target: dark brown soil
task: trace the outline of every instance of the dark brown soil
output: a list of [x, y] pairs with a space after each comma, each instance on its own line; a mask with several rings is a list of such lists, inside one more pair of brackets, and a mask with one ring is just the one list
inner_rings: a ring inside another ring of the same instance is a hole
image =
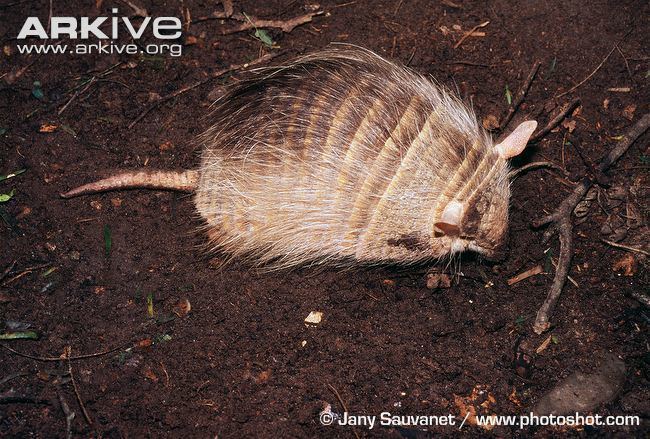
[[[16, 52], [17, 34], [27, 16], [48, 17], [49, 1], [0, 1], [0, 38], [6, 53], [0, 55], [0, 176], [25, 167], [26, 173], [0, 183], [0, 194], [16, 189], [12, 199], [0, 205], [0, 322], [8, 332], [14, 322], [27, 323], [41, 335], [39, 341], [4, 341], [5, 346], [33, 356], [58, 358], [69, 345], [73, 355], [113, 352], [71, 362], [75, 384], [94, 425], [87, 424], [67, 373], [68, 363], [38, 361], [0, 350], [0, 436], [65, 437], [66, 428], [61, 399], [75, 412], [71, 433], [76, 437], [277, 437], [354, 436], [351, 427], [322, 427], [318, 414], [329, 403], [334, 411], [360, 414], [451, 415], [462, 421], [460, 405], [474, 405], [482, 413], [505, 415], [524, 413], [559, 380], [578, 370], [589, 371], [597, 352], [613, 352], [626, 362], [628, 376], [618, 398], [592, 412], [604, 415], [639, 415], [641, 427], [519, 429], [502, 427], [489, 432], [466, 423], [464, 432], [498, 435], [647, 435], [650, 412], [648, 310], [630, 296], [649, 290], [645, 256], [605, 245], [601, 237], [638, 248], [647, 248], [648, 134], [638, 140], [610, 173], [610, 188], [598, 188], [598, 196], [575, 229], [576, 248], [570, 275], [577, 285], [568, 282], [553, 318], [552, 341], [519, 376], [512, 362], [519, 342], [534, 350], [550, 335], [534, 336], [530, 327], [553, 279], [549, 253], [558, 256], [557, 239], [546, 245], [530, 223], [552, 209], [571, 191], [571, 183], [590, 172], [575, 145], [595, 164], [627, 128], [649, 110], [648, 2], [640, 1], [485, 2], [481, 1], [324, 1], [320, 4], [324, 14], [288, 33], [268, 30], [279, 46], [277, 62], [340, 40], [364, 46], [433, 76], [472, 103], [480, 119], [506, 112], [505, 86], [514, 94], [537, 59], [543, 65], [517, 117], [531, 116], [544, 125], [557, 107], [575, 97], [581, 98], [581, 109], [516, 161], [515, 165], [547, 159], [566, 167], [568, 177], [544, 170], [531, 171], [513, 182], [509, 257], [496, 265], [467, 256], [451, 289], [429, 290], [426, 286], [426, 268], [302, 269], [264, 274], [237, 260], [223, 267], [199, 250], [203, 242], [189, 197], [169, 192], [131, 190], [62, 201], [59, 192], [121, 168], [181, 169], [198, 165], [192, 138], [210, 123], [206, 116], [214, 88], [239, 76], [214, 80], [161, 105], [129, 130], [128, 125], [158, 95], [166, 95], [228, 65], [252, 60], [268, 49], [248, 31], [222, 37], [220, 31], [232, 23], [213, 20], [194, 23], [184, 32], [182, 57], [152, 57], [117, 55], [24, 55]], [[263, 18], [286, 19], [304, 13], [302, 0], [235, 1], [235, 11]], [[179, 16], [188, 9], [193, 20], [223, 9], [216, 2], [135, 0], [154, 16]], [[131, 14], [127, 3], [106, 0], [97, 10], [94, 2], [54, 2], [53, 16], [110, 16], [111, 6]], [[417, 437], [416, 429], [356, 428], [359, 436]], [[538, 264], [551, 271], [508, 286], [505, 280]], [[312, 309], [324, 312], [324, 321], [315, 328], [302, 322]], [[602, 67], [573, 93], [552, 100], [592, 73], [617, 43]], [[453, 48], [464, 33], [487, 20], [483, 36], [473, 36]], [[191, 313], [178, 317], [173, 308], [183, 298], [191, 303]], [[439, 426], [428, 431], [455, 437], [459, 427]], [[10, 391], [42, 403], [6, 401]], [[42, 84], [43, 99], [33, 96], [34, 80]], [[113, 244], [107, 256], [104, 232], [109, 229]], [[154, 320], [147, 313], [147, 296], [153, 296]], [[57, 127], [52, 133], [40, 132], [46, 123]], [[85, 80], [105, 72], [87, 88]], [[474, 390], [477, 400], [466, 402]]]

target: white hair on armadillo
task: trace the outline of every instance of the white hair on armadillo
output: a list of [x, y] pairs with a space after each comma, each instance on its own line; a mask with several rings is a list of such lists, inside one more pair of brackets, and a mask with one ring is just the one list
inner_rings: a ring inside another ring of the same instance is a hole
[[[352, 259], [368, 262], [394, 261], [407, 263], [443, 257], [469, 248], [491, 255], [502, 243], [506, 227], [509, 190], [507, 162], [496, 151], [489, 136], [479, 126], [475, 115], [458, 99], [427, 78], [392, 63], [367, 50], [347, 47], [310, 54], [279, 68], [259, 70], [256, 77], [242, 83], [215, 103], [211, 127], [199, 138], [203, 151], [196, 205], [214, 246], [236, 256], [247, 256], [263, 264], [279, 267]], [[482, 212], [475, 212], [477, 201]], [[461, 234], [463, 227], [471, 233]]]
[[236, 84], [213, 106], [209, 127], [198, 139], [201, 149], [201, 163], [198, 170], [125, 172], [75, 189], [62, 196], [67, 197], [122, 188], [143, 187], [195, 191], [195, 204], [213, 248], [275, 268], [334, 261], [342, 265], [353, 259], [364, 263], [387, 262], [412, 263], [445, 257], [468, 249], [494, 257], [505, 244], [510, 193], [507, 159], [521, 153], [537, 124], [533, 121], [524, 122], [496, 146], [479, 125], [475, 116], [462, 102], [433, 81], [361, 48], [343, 46], [305, 56], [285, 66], [257, 71], [252, 78]]

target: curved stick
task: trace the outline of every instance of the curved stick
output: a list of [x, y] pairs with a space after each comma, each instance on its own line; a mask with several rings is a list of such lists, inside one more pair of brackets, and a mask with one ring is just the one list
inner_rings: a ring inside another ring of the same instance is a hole
[[[573, 228], [571, 216], [575, 208], [585, 195], [593, 184], [592, 180], [585, 177], [572, 192], [558, 207], [553, 213], [542, 218], [534, 223], [533, 227], [540, 227], [550, 223], [551, 225], [544, 235], [544, 241], [548, 240], [556, 231], [559, 235], [560, 247], [560, 254], [554, 279], [546, 299], [538, 311], [533, 327], [535, 333], [540, 334], [550, 328], [550, 319], [567, 278], [573, 253], [573, 243], [572, 236]], [[601, 162], [598, 168], [601, 172], [607, 171], [650, 126], [650, 113], [647, 113], [631, 128]]]

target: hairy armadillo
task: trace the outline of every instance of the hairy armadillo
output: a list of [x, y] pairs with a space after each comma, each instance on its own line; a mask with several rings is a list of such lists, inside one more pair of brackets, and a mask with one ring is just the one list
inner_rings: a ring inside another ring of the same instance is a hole
[[507, 160], [521, 152], [537, 125], [535, 121], [525, 121], [496, 146], [477, 122], [475, 114], [457, 98], [432, 81], [362, 48], [348, 47], [326, 50], [300, 58], [287, 65], [257, 72], [253, 78], [238, 83], [215, 104], [208, 129], [197, 139], [202, 152], [199, 170], [122, 173], [69, 191], [64, 197], [123, 188], [159, 188], [195, 192], [194, 201], [212, 246], [231, 254], [278, 267], [333, 261], [387, 262], [410, 263], [445, 257], [468, 249], [489, 257], [495, 256], [503, 246], [507, 230], [510, 193]]

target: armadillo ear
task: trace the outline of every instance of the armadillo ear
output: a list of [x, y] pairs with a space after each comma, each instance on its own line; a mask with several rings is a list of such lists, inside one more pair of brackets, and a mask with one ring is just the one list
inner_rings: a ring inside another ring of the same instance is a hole
[[496, 149], [500, 157], [504, 159], [509, 159], [518, 155], [523, 151], [530, 137], [537, 127], [537, 122], [533, 120], [529, 121], [526, 121], [522, 123], [500, 143], [495, 146]]
[[440, 217], [439, 221], [435, 223], [435, 226], [447, 235], [457, 235], [460, 231], [460, 224], [464, 211], [464, 205], [457, 201], [452, 201], [448, 203]]

